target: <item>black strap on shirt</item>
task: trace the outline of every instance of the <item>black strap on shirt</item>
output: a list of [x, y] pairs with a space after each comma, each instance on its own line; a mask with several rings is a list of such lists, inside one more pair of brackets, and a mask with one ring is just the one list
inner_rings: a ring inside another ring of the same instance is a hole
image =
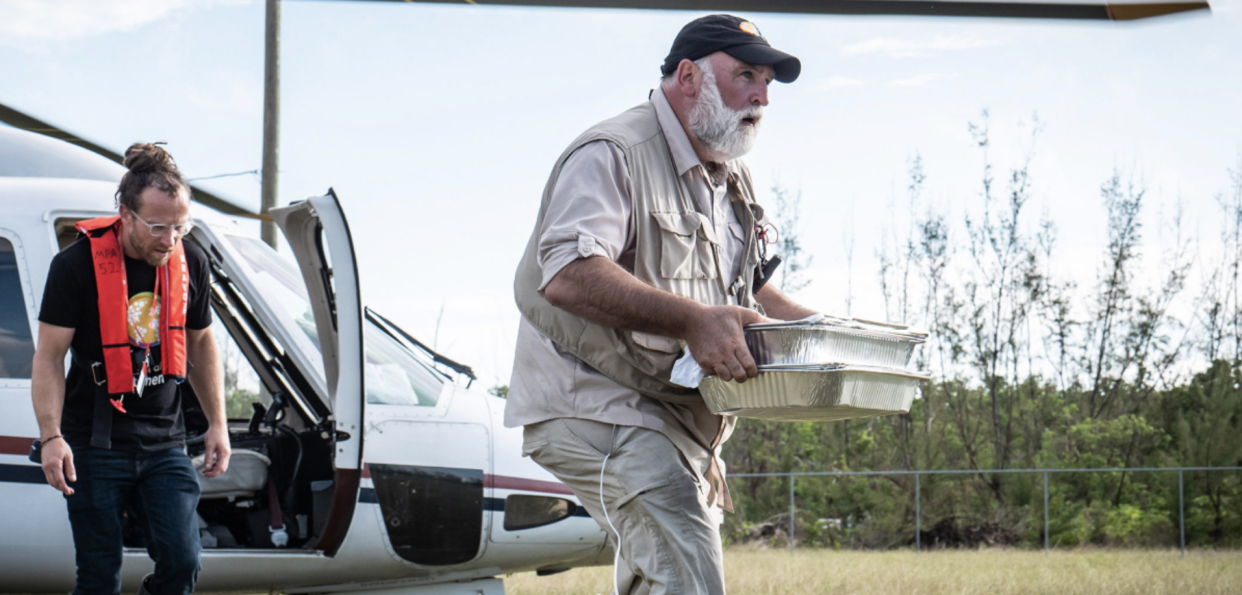
[[97, 395], [94, 400], [92, 430], [90, 443], [91, 447], [111, 450], [111, 443], [112, 418], [114, 409], [107, 398], [101, 398]]
[[74, 349], [72, 355], [72, 364], [82, 370], [93, 385], [95, 392], [93, 400], [92, 428], [90, 443], [91, 447], [111, 450], [112, 416], [114, 409], [110, 404], [107, 389], [106, 369], [103, 363], [90, 360], [80, 356]]
[[73, 365], [84, 371], [94, 387], [92, 426], [90, 443], [91, 447], [110, 450], [112, 425], [115, 408], [107, 391], [106, 365], [101, 362], [96, 362], [80, 356], [76, 350], [71, 350]]

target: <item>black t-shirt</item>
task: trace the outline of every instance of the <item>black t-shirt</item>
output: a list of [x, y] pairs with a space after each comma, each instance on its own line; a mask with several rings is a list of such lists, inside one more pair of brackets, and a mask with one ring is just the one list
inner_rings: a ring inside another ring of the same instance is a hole
[[[89, 239], [80, 238], [52, 259], [38, 320], [47, 324], [75, 329], [71, 347], [78, 356], [96, 362], [103, 362], [97, 291]], [[114, 412], [111, 431], [112, 450], [150, 451], [183, 446], [186, 440], [179, 383], [165, 382], [161, 370], [161, 349], [157, 342], [150, 346], [151, 361], [146, 387], [141, 398], [132, 393], [125, 396], [123, 403], [126, 413]], [[96, 394], [96, 388], [89, 372], [73, 364], [67, 375], [61, 431], [68, 443], [81, 447], [90, 443]], [[131, 341], [158, 339], [158, 323], [152, 332], [148, 311], [155, 282], [156, 268], [126, 255], [125, 262], [130, 308], [127, 317]], [[207, 328], [212, 322], [209, 295], [209, 270], [205, 253], [195, 243], [183, 241], [189, 276], [189, 290], [186, 328], [196, 330]]]

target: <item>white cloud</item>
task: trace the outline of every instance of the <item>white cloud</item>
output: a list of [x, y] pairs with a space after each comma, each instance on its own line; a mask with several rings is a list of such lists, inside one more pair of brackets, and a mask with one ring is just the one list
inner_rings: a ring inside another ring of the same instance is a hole
[[889, 81], [886, 85], [893, 86], [918, 86], [939, 80], [955, 78], [960, 75], [955, 73], [951, 74], [937, 73], [925, 73], [908, 78]]
[[815, 82], [815, 89], [818, 91], [823, 91], [841, 88], [866, 85], [867, 81], [860, 79], [855, 79], [843, 76], [833, 76], [826, 79], [821, 79]]
[[229, 3], [246, 3], [250, 0], [202, 0], [194, 3], [189, 0], [1, 0], [0, 5], [0, 38], [9, 38], [5, 41], [67, 41], [115, 31], [129, 31], [146, 24], [160, 20], [177, 11], [189, 8], [201, 8], [212, 4]]
[[841, 51], [842, 55], [854, 56], [881, 53], [897, 58], [928, 57], [942, 51], [956, 51], [1003, 45], [1010, 42], [983, 39], [972, 36], [949, 35], [937, 34], [928, 39], [920, 41], [905, 39], [878, 37], [846, 46]]

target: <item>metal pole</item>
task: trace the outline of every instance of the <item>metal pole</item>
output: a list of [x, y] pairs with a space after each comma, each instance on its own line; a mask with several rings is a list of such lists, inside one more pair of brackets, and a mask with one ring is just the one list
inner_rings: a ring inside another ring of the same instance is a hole
[[1184, 507], [1184, 493], [1183, 470], [1178, 468], [1179, 507], [1179, 518], [1180, 548], [1181, 554], [1184, 558], [1185, 552], [1185, 530]]
[[916, 472], [915, 475], [915, 506], [916, 520], [915, 524], [916, 540], [916, 553], [921, 552], [921, 493], [920, 474]]
[[[265, 75], [264, 112], [261, 188], [261, 213], [266, 215], [271, 207], [276, 206], [278, 190], [279, 150], [279, 119], [280, 97], [279, 91], [280, 49], [280, 0], [266, 0]], [[270, 221], [262, 221], [261, 226], [261, 237], [263, 241], [274, 248], [277, 244], [277, 232], [275, 224]]]
[[795, 476], [791, 473], [789, 477], [790, 514], [789, 529], [790, 552], [793, 553], [795, 545], [794, 543], [795, 535], [795, 494], [794, 490]]
[[1048, 471], [1043, 471], [1043, 491], [1044, 513], [1044, 541], [1045, 555], [1047, 556], [1049, 552], [1050, 544], [1049, 534], [1050, 530], [1049, 519], [1049, 506], [1048, 477]]

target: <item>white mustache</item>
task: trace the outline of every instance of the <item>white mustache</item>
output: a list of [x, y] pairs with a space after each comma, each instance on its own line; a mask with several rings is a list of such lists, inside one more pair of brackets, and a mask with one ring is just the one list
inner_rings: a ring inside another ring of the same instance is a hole
[[739, 122], [744, 119], [749, 117], [754, 119], [756, 124], [763, 118], [763, 106], [755, 105], [742, 110], [734, 112], [737, 121]]

